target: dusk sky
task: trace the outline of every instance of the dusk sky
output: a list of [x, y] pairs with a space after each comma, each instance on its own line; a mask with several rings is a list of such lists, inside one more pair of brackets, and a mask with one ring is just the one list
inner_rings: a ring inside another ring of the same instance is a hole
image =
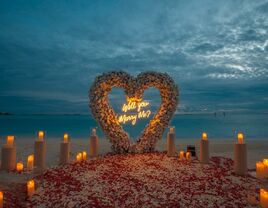
[[[88, 90], [96, 76], [111, 70], [124, 70], [135, 76], [141, 72], [149, 70], [166, 72], [173, 77], [180, 90], [180, 103], [177, 112], [196, 112], [226, 110], [268, 112], [268, 1], [259, 0], [201, 1], [88, 1], [14, 1], [1, 1], [0, 12], [0, 111], [15, 113], [88, 113]], [[113, 92], [113, 102], [122, 103], [123, 97], [122, 93]], [[156, 91], [152, 90], [147, 97], [154, 104], [153, 99], [158, 99]]]

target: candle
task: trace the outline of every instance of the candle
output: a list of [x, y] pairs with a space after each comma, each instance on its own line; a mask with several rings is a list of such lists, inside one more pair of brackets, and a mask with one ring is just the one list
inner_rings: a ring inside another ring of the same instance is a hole
[[35, 155], [29, 155], [27, 159], [27, 170], [29, 171], [33, 170], [34, 156]]
[[23, 163], [22, 162], [18, 162], [16, 165], [16, 168], [17, 172], [22, 172], [23, 170]]
[[207, 140], [207, 133], [203, 132], [202, 135], [202, 140]]
[[87, 153], [88, 152], [84, 151], [82, 153], [82, 159], [85, 160], [87, 159]]
[[7, 145], [8, 146], [13, 146], [14, 142], [14, 136], [7, 136], [7, 141], [6, 139]]
[[248, 168], [247, 167], [247, 145], [248, 144], [244, 143], [244, 137], [242, 133], [238, 133], [237, 137], [238, 141], [238, 142], [234, 144], [234, 172], [238, 175], [246, 175], [247, 173]]
[[68, 143], [69, 137], [69, 136], [66, 132], [63, 137], [63, 141], [64, 143]]
[[200, 141], [200, 162], [204, 164], [208, 164], [209, 162], [210, 157], [209, 156], [209, 141], [207, 135], [206, 131], [205, 133], [204, 131], [202, 134], [202, 137]]
[[45, 133], [44, 135], [44, 131], [39, 131], [38, 134], [38, 139], [41, 141], [43, 141]]
[[79, 163], [82, 159], [82, 153], [78, 153], [76, 156], [77, 163], [78, 161]]
[[31, 180], [27, 182], [27, 196], [30, 197], [34, 194], [35, 190], [35, 184], [34, 180]]
[[257, 178], [261, 178], [260, 179], [264, 178], [264, 166], [263, 162], [259, 161], [257, 162], [256, 163], [256, 174]]
[[186, 154], [186, 158], [187, 160], [191, 160], [191, 152], [187, 152]]
[[92, 134], [90, 138], [89, 145], [89, 156], [92, 157], [96, 157], [98, 154], [98, 137], [96, 133], [96, 129], [94, 127], [92, 130]]
[[180, 159], [183, 159], [184, 157], [184, 151], [180, 151]]
[[268, 208], [268, 191], [264, 189], [260, 189], [260, 204], [262, 208]]
[[3, 208], [3, 200], [4, 198], [3, 193], [4, 192], [0, 191], [0, 208]]
[[238, 144], [243, 144], [244, 142], [244, 137], [243, 133], [238, 133], [237, 137], [238, 141]]

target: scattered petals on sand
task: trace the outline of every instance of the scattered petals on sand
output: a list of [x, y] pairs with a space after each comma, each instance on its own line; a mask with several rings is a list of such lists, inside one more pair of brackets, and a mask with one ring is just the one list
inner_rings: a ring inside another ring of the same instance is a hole
[[13, 194], [8, 191], [6, 202], [18, 207], [201, 207], [251, 207], [247, 201], [248, 195], [258, 197], [258, 192], [260, 184], [259, 180], [249, 175], [245, 177], [237, 176], [232, 173], [233, 160], [221, 157], [212, 157], [210, 165], [202, 165], [196, 159], [190, 162], [168, 157], [163, 153], [147, 153], [143, 154], [110, 155], [78, 163], [72, 163], [64, 166], [60, 166], [47, 170], [43, 176], [39, 176], [35, 178], [37, 189], [36, 194], [30, 199], [25, 200], [23, 193], [26, 193], [25, 187], [20, 184], [13, 188]]

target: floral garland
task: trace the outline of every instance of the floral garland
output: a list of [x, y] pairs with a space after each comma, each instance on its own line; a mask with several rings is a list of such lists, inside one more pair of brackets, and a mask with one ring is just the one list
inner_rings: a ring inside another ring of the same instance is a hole
[[[112, 145], [112, 149], [114, 153], [123, 153], [134, 152], [136, 153], [149, 152], [153, 151], [158, 140], [162, 138], [163, 133], [166, 127], [168, 127], [170, 121], [177, 108], [179, 91], [177, 86], [171, 77], [167, 73], [151, 72], [146, 72], [139, 74], [136, 79], [124, 71], [114, 71], [105, 73], [97, 77], [94, 82], [89, 91], [90, 106], [93, 116], [99, 123], [105, 135], [110, 141]], [[113, 87], [123, 88], [128, 99], [135, 101], [142, 100], [143, 94], [146, 89], [150, 87], [156, 88], [160, 91], [161, 101], [160, 107], [153, 118], [145, 128], [139, 137], [136, 143], [132, 143], [128, 135], [119, 123], [116, 115], [113, 109], [109, 103], [108, 96]]]

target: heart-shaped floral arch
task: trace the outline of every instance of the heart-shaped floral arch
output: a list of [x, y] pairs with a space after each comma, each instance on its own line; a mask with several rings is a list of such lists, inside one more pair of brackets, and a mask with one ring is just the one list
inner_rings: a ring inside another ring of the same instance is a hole
[[[135, 78], [123, 71], [114, 71], [105, 73], [97, 77], [94, 82], [89, 91], [90, 107], [94, 118], [99, 122], [100, 126], [108, 139], [111, 141], [113, 153], [126, 153], [130, 152], [139, 153], [153, 151], [158, 140], [162, 138], [165, 128], [168, 127], [170, 121], [177, 108], [179, 92], [177, 86], [171, 77], [167, 73], [151, 72], [145, 72], [140, 74]], [[133, 101], [138, 102], [142, 100], [144, 91], [148, 88], [151, 87], [157, 88], [160, 92], [161, 100], [161, 104], [155, 116], [152, 118], [139, 137], [136, 143], [132, 143], [128, 135], [120, 124], [114, 111], [109, 102], [108, 94], [114, 88], [123, 88], [127, 99]]]

